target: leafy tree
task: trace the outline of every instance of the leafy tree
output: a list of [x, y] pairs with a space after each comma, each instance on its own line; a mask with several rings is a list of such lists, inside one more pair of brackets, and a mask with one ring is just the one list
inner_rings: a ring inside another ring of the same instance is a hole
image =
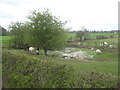
[[88, 30], [83, 27], [82, 30], [81, 30], [76, 33], [76, 37], [78, 37], [80, 42], [83, 40], [84, 37], [84, 40], [88, 39], [89, 35], [89, 32], [87, 31]]
[[18, 49], [25, 49], [28, 45], [29, 44], [25, 43], [25, 38], [24, 40], [25, 32], [25, 24], [24, 23], [16, 22], [12, 22], [9, 26], [10, 31], [12, 38], [12, 45], [11, 46]]
[[40, 48], [44, 50], [44, 53], [47, 57], [47, 51], [50, 50], [61, 49], [65, 47], [67, 42], [67, 38], [66, 31], [64, 27], [64, 26], [66, 22], [64, 23], [61, 22], [56, 16], [52, 16], [52, 15], [47, 8], [46, 10], [41, 12], [37, 11], [36, 10], [31, 12], [31, 15], [28, 16], [28, 18], [30, 21], [31, 27], [29, 36], [29, 40], [31, 43], [33, 45], [38, 48]]

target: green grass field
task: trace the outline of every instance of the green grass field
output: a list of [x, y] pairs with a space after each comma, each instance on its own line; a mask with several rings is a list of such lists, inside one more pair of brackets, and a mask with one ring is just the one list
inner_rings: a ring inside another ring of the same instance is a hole
[[118, 33], [91, 33], [90, 36], [101, 36], [102, 35], [107, 36], [114, 35], [118, 35]]
[[12, 38], [9, 36], [0, 36], [0, 43], [2, 43], [2, 47], [8, 47], [9, 45], [9, 40]]
[[85, 43], [90, 46], [93, 46], [94, 48], [96, 42], [97, 46], [98, 46], [101, 44], [99, 43], [108, 42], [108, 44], [113, 44], [114, 43], [117, 47], [118, 45], [118, 38], [110, 38], [108, 39], [104, 39], [92, 40], [87, 40], [82, 42]]
[[[59, 63], [65, 63], [70, 65], [77, 71], [86, 71], [95, 70], [99, 72], [103, 72], [108, 74], [110, 73], [114, 75], [118, 75], [118, 53], [116, 49], [114, 50], [102, 52], [100, 55], [96, 55], [94, 59], [93, 60], [83, 61], [85, 60], [80, 61], [82, 60], [73, 59], [71, 60], [70, 58], [70, 60], [55, 58], [44, 57], [40, 55], [41, 56], [30, 55], [36, 57], [38, 58], [38, 57], [44, 60], [52, 60]], [[118, 39], [117, 38], [113, 38], [111, 39], [107, 39], [93, 40], [89, 40], [83, 41], [88, 44], [88, 42], [90, 46], [94, 46], [94, 43], [97, 42], [98, 44], [104, 41], [107, 41], [108, 43], [112, 43], [114, 42], [117, 46], [118, 42]], [[2, 38], [2, 43], [4, 47], [5, 45], [8, 46], [9, 44], [9, 40], [11, 39], [10, 36], [2, 36], [4, 37], [0, 37], [0, 41]], [[29, 55], [29, 53], [25, 51], [19, 51], [19, 50], [15, 52], [20, 53], [24, 53]], [[86, 49], [80, 49], [86, 51], [88, 50]], [[73, 33], [71, 36], [73, 35], [74, 37]], [[13, 51], [14, 53], [14, 50]]]
[[[39, 55], [31, 54], [31, 53], [27, 51], [21, 50], [9, 49], [11, 50], [7, 50], [13, 53], [11, 54], [14, 55], [27, 56], [27, 60], [30, 59], [40, 60], [45, 61], [52, 61], [52, 63], [61, 64], [66, 64], [70, 66], [74, 69], [73, 72], [73, 73], [77, 74], [77, 73], [81, 72], [83, 73], [84, 71], [89, 72], [94, 71], [104, 73], [108, 76], [110, 75], [114, 76], [113, 79], [115, 81], [111, 81], [113, 84], [117, 82], [118, 70], [118, 53], [117, 49], [113, 49], [105, 51], [100, 54], [96, 54], [94, 58], [95, 59], [87, 60], [76, 59], [74, 58], [67, 59], [56, 57], [57, 58], [53, 57], [55, 58], [48, 56], [47, 57], [44, 55]], [[117, 46], [118, 42], [118, 39], [116, 38], [109, 38], [111, 39], [107, 39], [91, 40], [87, 40], [82, 42], [90, 45], [88, 46], [94, 47], [95, 42], [97, 42], [97, 44], [102, 43], [100, 42], [106, 41], [110, 44], [115, 43]], [[4, 36], [2, 37], [1, 35], [0, 40], [0, 44], [1, 42], [4, 47], [8, 47], [9, 45], [9, 40], [12, 38], [9, 36]], [[80, 50], [85, 51], [90, 53], [88, 54], [93, 54], [91, 53], [95, 51], [90, 52], [90, 49], [84, 48], [77, 48]], [[85, 74], [84, 77], [88, 77], [90, 75]], [[71, 37], [74, 37], [75, 34], [71, 34]], [[22, 68], [22, 66], [21, 66], [17, 68]], [[108, 81], [111, 78], [107, 78]], [[14, 59], [12, 58], [11, 60], [14, 60], [15, 58]], [[103, 84], [102, 82], [99, 83]], [[15, 79], [18, 80], [18, 79], [19, 78]], [[79, 42], [75, 43], [76, 44]], [[0, 70], [1, 73], [1, 68]], [[0, 66], [1, 67], [1, 63]]]
[[[91, 37], [100, 36], [104, 35], [105, 36], [115, 35], [116, 36], [119, 34], [117, 33], [90, 33], [89, 36]], [[71, 36], [71, 38], [76, 37], [76, 33], [68, 33], [68, 37], [70, 38]]]
[[73, 59], [75, 58], [71, 59], [55, 58], [47, 57], [43, 55], [38, 55], [40, 56], [30, 54], [29, 52], [20, 50], [12, 50], [10, 51], [21, 55], [27, 55], [32, 58], [34, 57], [35, 58], [39, 60], [39, 59], [42, 60], [54, 61], [54, 62], [66, 64], [71, 65], [76, 72], [83, 71], [89, 71], [94, 70], [98, 72], [103, 72], [107, 74], [108, 74], [112, 73], [110, 74], [115, 75], [117, 76], [118, 74], [118, 65], [117, 52], [113, 51], [110, 53], [113, 55], [109, 56], [111, 55], [107, 52], [103, 52], [102, 54], [98, 55], [97, 54], [93, 60], [87, 60]]

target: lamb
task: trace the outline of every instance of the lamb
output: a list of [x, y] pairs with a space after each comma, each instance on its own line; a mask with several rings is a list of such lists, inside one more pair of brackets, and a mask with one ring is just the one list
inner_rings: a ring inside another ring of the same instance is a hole
[[101, 50], [97, 49], [96, 52], [98, 54], [102, 53], [101, 52]]

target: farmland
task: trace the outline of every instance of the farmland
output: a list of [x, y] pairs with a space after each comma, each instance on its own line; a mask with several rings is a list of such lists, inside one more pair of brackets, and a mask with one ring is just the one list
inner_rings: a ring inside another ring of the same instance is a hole
[[[103, 36], [101, 35], [108, 36], [113, 35], [118, 36], [118, 33], [90, 33], [89, 36], [93, 37], [98, 36]], [[67, 37], [76, 37], [76, 33], [71, 33], [67, 35], [69, 36]]]
[[[96, 55], [94, 59], [95, 60], [84, 61], [76, 60], [78, 59], [72, 60], [73, 59], [67, 60], [55, 60], [58, 58], [53, 58], [55, 62], [66, 63], [72, 65], [77, 71], [82, 70], [89, 70], [87, 71], [92, 70], [102, 71], [100, 72], [104, 71], [106, 73], [111, 73], [115, 75], [119, 74], [118, 73], [117, 70], [118, 72], [117, 68], [118, 70], [117, 62], [118, 64], [117, 59], [118, 61], [118, 55], [117, 57], [118, 53], [117, 50], [109, 50], [111, 51], [106, 51], [99, 55]], [[83, 42], [88, 44], [89, 41], [89, 45], [90, 47], [94, 47], [94, 42], [98, 42], [98, 44], [104, 41], [106, 41], [111, 44], [113, 41], [117, 46], [118, 42], [118, 39], [116, 38], [112, 39], [108, 39], [98, 40], [90, 40], [92, 41], [88, 40]], [[10, 36], [3, 36], [2, 41], [3, 46], [8, 46], [10, 38]], [[89, 49], [82, 48], [78, 49], [84, 51], [89, 51]], [[19, 54], [19, 51], [18, 52]]]
[[[44, 56], [43, 54], [38, 56], [39, 55], [31, 54], [27, 51], [21, 50], [13, 50], [15, 49], [8, 50], [6, 50], [14, 55], [27, 56], [27, 57], [32, 59], [33, 58], [37, 59], [35, 60], [51, 61], [54, 63], [62, 64], [62, 65], [66, 64], [72, 67], [75, 73], [81, 72], [83, 71], [88, 72], [95, 71], [99, 73], [104, 73], [109, 76], [110, 75], [112, 75], [116, 77], [118, 76], [118, 53], [117, 48], [115, 49], [101, 49], [106, 51], [104, 51], [100, 54], [95, 55], [95, 57], [94, 58], [90, 60], [86, 60], [77, 58], [73, 58], [67, 59], [58, 57]], [[84, 51], [90, 54], [91, 53], [90, 49], [88, 49], [92, 47], [94, 47], [96, 49], [100, 47], [95, 47], [95, 43], [97, 43], [99, 45], [101, 42], [106, 41], [110, 44], [115, 43], [115, 44], [118, 48], [118, 38], [108, 38], [110, 39], [106, 39], [90, 40], [86, 40], [81, 43], [85, 43], [87, 44], [86, 46], [85, 48], [82, 48], [78, 47], [77, 46], [78, 50]], [[8, 49], [9, 44], [9, 40], [12, 38], [9, 36], [2, 36], [1, 35], [0, 40], [2, 40], [2, 45], [3, 47], [7, 47]], [[79, 46], [77, 41], [73, 43], [69, 43], [69, 45], [75, 45]], [[68, 34], [69, 37], [75, 37], [75, 34]], [[95, 36], [99, 34], [93, 35], [95, 34], [91, 34], [91, 36]], [[90, 47], [88, 48], [86, 48], [86, 47]], [[95, 51], [94, 49], [93, 53]], [[116, 80], [116, 78], [113, 79]], [[101, 35], [100, 33], [99, 35]]]

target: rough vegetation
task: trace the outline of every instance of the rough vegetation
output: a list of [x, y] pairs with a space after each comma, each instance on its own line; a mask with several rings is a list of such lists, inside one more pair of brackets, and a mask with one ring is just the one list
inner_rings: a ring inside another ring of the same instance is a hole
[[[47, 10], [41, 12], [37, 11], [32, 11], [28, 18], [28, 22], [20, 23], [22, 22], [14, 22], [10, 24], [9, 28], [10, 32], [8, 32], [10, 36], [0, 36], [0, 45], [2, 42], [2, 50], [3, 48], [2, 56], [2, 60], [3, 65], [1, 65], [3, 70], [2, 74], [3, 78], [3, 86], [10, 88], [117, 88], [119, 83], [118, 82], [119, 73], [118, 70], [118, 55], [119, 57], [118, 48], [118, 32], [115, 31], [110, 33], [110, 32], [105, 31], [105, 33], [101, 31], [102, 32], [92, 32], [84, 28], [77, 32], [77, 31], [73, 33], [68, 31], [69, 29], [65, 28], [66, 22], [61, 22], [58, 17], [54, 16]], [[30, 47], [35, 48], [30, 53]], [[106, 44], [102, 43], [106, 41]], [[99, 50], [99, 54], [97, 51], [95, 50]], [[5, 31], [6, 34], [6, 30]]]
[[17, 54], [15, 50], [11, 51], [12, 50], [4, 50], [3, 53], [3, 73], [3, 78], [7, 80], [8, 82], [8, 86], [6, 87], [13, 88], [51, 88], [89, 88], [117, 88], [118, 83], [117, 79], [118, 79], [117, 77], [112, 75], [108, 75], [104, 73], [93, 71], [91, 71], [87, 72], [83, 71], [76, 73], [75, 73], [73, 68], [71, 66], [64, 64], [57, 63], [50, 61], [45, 60], [41, 60], [40, 58], [30, 56], [30, 55], [25, 54], [21, 53], [22, 54]]

